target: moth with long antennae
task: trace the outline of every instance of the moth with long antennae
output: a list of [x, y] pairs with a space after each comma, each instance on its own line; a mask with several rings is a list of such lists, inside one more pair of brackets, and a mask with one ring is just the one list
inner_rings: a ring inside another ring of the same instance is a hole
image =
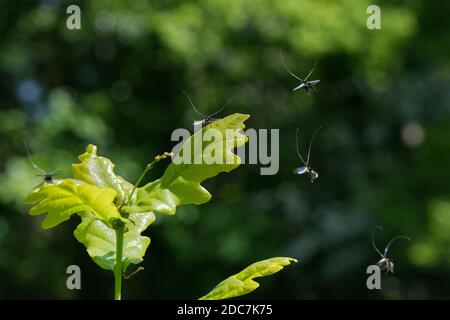
[[397, 236], [391, 239], [386, 246], [383, 253], [376, 247], [374, 238], [375, 232], [378, 229], [382, 230], [384, 229], [380, 226], [375, 226], [372, 232], [372, 245], [375, 250], [381, 257], [381, 259], [375, 264], [382, 270], [386, 269], [386, 273], [390, 273], [388, 272], [394, 273], [394, 264], [392, 260], [386, 256], [388, 252], [390, 247], [396, 240], [401, 239], [405, 239], [409, 241], [410, 239], [409, 237], [402, 235]]
[[43, 177], [44, 182], [51, 183], [53, 183], [53, 178], [59, 170], [59, 168], [51, 172], [48, 172], [43, 170], [38, 166], [35, 164], [32, 158], [29, 150], [25, 140], [24, 139], [23, 143], [28, 156], [30, 162], [34, 168], [40, 172], [40, 174], [36, 174], [36, 176]]
[[280, 49], [280, 58], [283, 65], [288, 72], [288, 73], [301, 82], [299, 85], [292, 89], [292, 91], [295, 91], [303, 88], [304, 89], [309, 93], [310, 90], [316, 91], [316, 89], [314, 86], [320, 82], [320, 80], [313, 80], [307, 81], [308, 79], [311, 75], [315, 68], [317, 64], [317, 61], [315, 62], [313, 67], [305, 79], [303, 79], [298, 76], [291, 71], [287, 65], [283, 57], [282, 51]]
[[182, 92], [186, 95], [189, 101], [195, 112], [202, 116], [203, 118], [202, 120], [194, 121], [193, 124], [196, 127], [200, 125], [203, 127], [208, 125], [220, 119], [216, 118], [212, 117], [219, 113], [227, 107], [229, 103], [232, 99], [229, 99], [223, 107], [222, 107], [217, 111], [210, 115], [206, 116], [202, 113], [198, 111], [188, 93], [184, 90]]
[[312, 145], [316, 135], [318, 132], [322, 127], [318, 127], [314, 133], [313, 134], [311, 138], [308, 150], [307, 158], [306, 162], [301, 155], [299, 150], [298, 137], [299, 130], [297, 127], [296, 136], [296, 143], [297, 153], [300, 159], [303, 163], [304, 165], [300, 167], [294, 169], [293, 173], [296, 174], [301, 175], [307, 173], [310, 175], [311, 183], [316, 179], [319, 177], [318, 173], [314, 170], [312, 168], [309, 164], [310, 160], [310, 156]]

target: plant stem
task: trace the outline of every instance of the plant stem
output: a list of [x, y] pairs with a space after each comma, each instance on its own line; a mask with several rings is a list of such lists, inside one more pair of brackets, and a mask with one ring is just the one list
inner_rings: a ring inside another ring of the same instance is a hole
[[[121, 296], [122, 278], [123, 277], [122, 270], [123, 243], [124, 239], [124, 233], [125, 227], [123, 223], [121, 223], [115, 227], [116, 239], [116, 262], [114, 272], [115, 283], [115, 287], [114, 300], [121, 300]], [[147, 173], [153, 168], [154, 164], [158, 162], [163, 159], [174, 156], [173, 154], [166, 151], [163, 155], [159, 155], [155, 157], [153, 161], [147, 165], [139, 177], [134, 185], [132, 190], [127, 200], [127, 205], [130, 205], [135, 191]], [[129, 276], [131, 276], [139, 271], [144, 269], [140, 267]]]
[[130, 205], [132, 200], [133, 195], [136, 189], [139, 185], [142, 180], [148, 172], [150, 169], [150, 165], [147, 165], [144, 170], [139, 177], [134, 185], [129, 197], [128, 198], [127, 205]]
[[124, 230], [123, 226], [122, 226], [115, 229], [116, 237], [116, 263], [114, 272], [115, 284], [115, 294], [114, 296], [115, 300], [121, 300], [121, 295], [122, 273], [122, 260], [123, 246]]
[[147, 173], [152, 169], [155, 164], [161, 160], [168, 158], [166, 157], [171, 157], [174, 155], [173, 154], [168, 152], [164, 152], [164, 154], [156, 156], [152, 162], [148, 164], [147, 165], [135, 183], [129, 197], [128, 196], [127, 205], [130, 205], [135, 191]]

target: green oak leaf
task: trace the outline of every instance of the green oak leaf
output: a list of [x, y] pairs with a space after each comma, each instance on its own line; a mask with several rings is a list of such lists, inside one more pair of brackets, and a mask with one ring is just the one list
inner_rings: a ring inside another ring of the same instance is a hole
[[[245, 128], [244, 121], [248, 119], [249, 115], [235, 113], [224, 118], [216, 121], [193, 134], [183, 145], [161, 178], [142, 187], [137, 189], [132, 200], [132, 205], [122, 207], [125, 213], [154, 211], [170, 215], [175, 214], [177, 206], [191, 204], [202, 204], [210, 201], [211, 195], [201, 184], [204, 180], [215, 176], [222, 172], [229, 172], [240, 165], [241, 159], [233, 153], [233, 149], [246, 143], [248, 139], [241, 131]], [[196, 148], [197, 142], [208, 136], [212, 141], [203, 142], [200, 148]], [[216, 163], [212, 163], [214, 158], [221, 160]], [[187, 159], [191, 161], [182, 162], [181, 159]]]
[[286, 257], [276, 257], [264, 260], [252, 264], [238, 273], [229, 277], [217, 285], [214, 289], [204, 296], [199, 299], [202, 300], [220, 300], [244, 295], [253, 291], [259, 287], [259, 283], [253, 280], [254, 278], [267, 276], [275, 273], [281, 270], [292, 262], [297, 262], [297, 259]]
[[[90, 256], [97, 265], [104, 269], [114, 271], [116, 259], [116, 237], [115, 230], [107, 225], [101, 220], [97, 219], [93, 216], [87, 216], [82, 218], [82, 223], [78, 225], [74, 233], [75, 238], [85, 246]], [[134, 213], [129, 216], [129, 221], [126, 225], [127, 230], [124, 235], [123, 258], [123, 273], [130, 264], [137, 264], [143, 261], [143, 257], [147, 248], [150, 243], [150, 238], [140, 235], [150, 224], [154, 222], [155, 218], [154, 214], [150, 212], [144, 213]]]
[[97, 155], [97, 146], [90, 144], [86, 147], [86, 152], [79, 156], [80, 163], [76, 164], [72, 164], [73, 178], [84, 181], [90, 184], [102, 187], [108, 187], [114, 189], [117, 193], [118, 200], [122, 203], [126, 201], [133, 187], [133, 185], [121, 177], [116, 175], [114, 172], [115, 165], [108, 158], [102, 157]]
[[72, 179], [64, 179], [60, 180], [56, 180], [52, 183], [43, 183], [32, 190], [25, 200], [26, 204], [33, 204], [29, 212], [30, 215], [38, 215], [48, 213], [42, 223], [42, 228], [46, 229], [51, 228], [69, 219], [71, 215], [78, 213], [91, 212], [93, 216], [103, 220], [107, 223], [111, 223], [115, 219], [123, 220], [113, 202], [116, 195], [116, 191], [110, 188], [102, 188], [88, 184], [84, 182]]

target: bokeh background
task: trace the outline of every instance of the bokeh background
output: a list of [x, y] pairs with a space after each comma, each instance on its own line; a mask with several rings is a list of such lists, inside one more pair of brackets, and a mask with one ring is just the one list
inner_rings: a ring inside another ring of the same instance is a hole
[[[261, 288], [245, 298], [300, 299], [366, 298], [370, 299], [421, 298], [450, 298], [450, 150], [448, 140], [450, 133], [450, 34], [449, 1], [375, 1], [381, 8], [381, 30], [368, 30], [366, 25], [368, 1], [285, 0], [233, 1], [226, 0], [190, 1], [107, 0], [85, 1], [42, 0], [38, 1], [0, 1], [0, 298], [61, 299], [108, 299], [113, 297], [113, 275], [95, 265], [71, 233], [79, 222], [77, 217], [47, 232], [39, 227], [41, 217], [29, 217], [22, 199], [40, 181], [27, 157], [22, 140], [28, 141], [34, 161], [46, 171], [61, 167], [61, 177], [70, 177], [70, 166], [88, 143], [98, 144], [100, 153], [115, 161], [118, 174], [133, 182], [150, 158], [172, 148], [171, 131], [181, 127], [192, 129], [191, 122], [198, 118], [181, 92], [187, 89], [203, 113], [211, 113], [233, 96], [233, 101], [220, 116], [237, 112], [250, 114], [248, 128], [280, 128], [280, 172], [275, 176], [259, 176], [260, 165], [243, 165], [230, 174], [222, 174], [204, 184], [214, 197], [206, 205], [180, 207], [174, 217], [158, 216], [157, 222], [144, 233], [153, 239], [143, 263], [145, 270], [124, 283], [123, 297], [130, 299], [198, 298], [223, 279], [255, 261], [274, 256], [294, 256], [301, 261], [272, 277], [261, 279]], [[411, 241], [398, 241], [389, 254], [396, 264], [396, 274], [382, 277], [382, 291], [366, 289], [366, 267], [379, 259], [369, 242], [374, 225], [384, 226], [377, 239], [380, 247], [397, 234], [410, 235]], [[307, 177], [292, 175], [292, 169], [300, 164], [295, 151], [295, 128], [301, 128], [304, 151], [311, 133], [320, 125], [324, 126], [313, 147], [312, 162], [321, 177], [312, 185]], [[290, 91], [297, 83], [280, 64], [280, 49], [292, 71], [304, 76], [318, 60], [313, 79], [320, 79], [317, 95]], [[66, 287], [66, 267], [74, 263], [82, 268], [82, 291], [69, 291]], [[66, 29], [66, 7], [71, 4], [80, 5], [82, 30]], [[159, 178], [168, 162], [158, 165], [146, 181]]]

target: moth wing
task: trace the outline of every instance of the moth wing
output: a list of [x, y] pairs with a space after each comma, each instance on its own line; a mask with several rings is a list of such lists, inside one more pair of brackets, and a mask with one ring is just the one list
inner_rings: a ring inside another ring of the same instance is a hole
[[312, 170], [310, 170], [309, 173], [310, 173], [311, 181], [312, 182], [319, 177], [318, 173], [316, 171]]
[[293, 172], [295, 174], [296, 174], [300, 175], [305, 173], [309, 171], [309, 170], [306, 166], [302, 166], [302, 167], [295, 168]]
[[388, 261], [384, 258], [383, 258], [376, 263], [376, 264], [380, 269], [381, 271], [387, 268], [388, 266]]
[[293, 91], [295, 91], [304, 87], [305, 85], [305, 83], [303, 83], [293, 89]]
[[390, 262], [390, 272], [393, 273], [394, 273], [394, 263], [392, 262]]
[[311, 80], [313, 81], [308, 81], [308, 84], [313, 85], [315, 85], [321, 81], [319, 80]]
[[195, 126], [202, 126], [204, 122], [204, 120], [196, 120], [198, 121], [194, 121], [193, 124]]

